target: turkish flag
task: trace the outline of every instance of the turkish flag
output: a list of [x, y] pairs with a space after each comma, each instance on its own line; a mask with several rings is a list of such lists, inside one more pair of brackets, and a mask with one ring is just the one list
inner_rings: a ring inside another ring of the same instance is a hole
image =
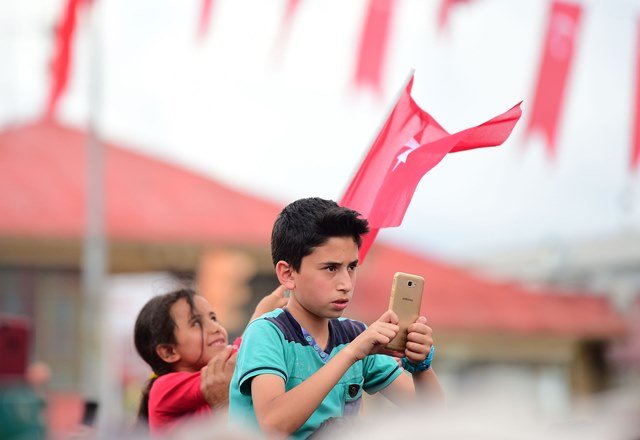
[[562, 110], [567, 79], [572, 63], [576, 44], [577, 36], [581, 21], [582, 7], [577, 4], [554, 1], [549, 15], [542, 59], [540, 66], [531, 115], [527, 128], [528, 134], [538, 130], [545, 135], [548, 154], [552, 159], [555, 155], [555, 149], [558, 121]]
[[380, 228], [400, 226], [417, 185], [423, 176], [443, 159], [447, 153], [500, 145], [507, 139], [521, 115], [520, 104], [482, 124], [453, 134], [448, 133], [439, 123], [417, 105], [410, 95], [413, 81], [413, 76], [406, 87], [341, 200], [339, 204], [359, 212], [363, 217], [368, 219], [371, 231], [364, 239], [360, 251], [360, 261], [363, 261]]
[[354, 81], [357, 86], [368, 87], [379, 94], [382, 92], [382, 76], [384, 64], [390, 32], [392, 17], [395, 6], [395, 0], [369, 0], [367, 10], [360, 41], [357, 64], [354, 77]]
[[56, 108], [60, 98], [66, 88], [68, 82], [70, 66], [72, 61], [72, 42], [77, 20], [77, 11], [80, 4], [81, 0], [67, 0], [65, 4], [65, 8], [59, 23], [56, 26], [56, 30], [54, 55], [51, 64], [51, 83], [47, 103], [46, 114], [50, 119], [55, 114]]

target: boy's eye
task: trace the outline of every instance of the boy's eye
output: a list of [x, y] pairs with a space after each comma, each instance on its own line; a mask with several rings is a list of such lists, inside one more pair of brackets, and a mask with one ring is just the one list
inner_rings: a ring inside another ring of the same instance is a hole
[[352, 264], [348, 266], [349, 270], [354, 271], [356, 270], [357, 266], [357, 264]]
[[336, 270], [336, 266], [335, 266], [331, 265], [333, 266], [328, 266], [324, 269], [330, 272], [335, 272]]

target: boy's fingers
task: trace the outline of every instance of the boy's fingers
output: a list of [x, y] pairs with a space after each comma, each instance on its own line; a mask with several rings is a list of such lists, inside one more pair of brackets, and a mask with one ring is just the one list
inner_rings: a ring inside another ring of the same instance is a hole
[[425, 345], [414, 342], [407, 342], [406, 345], [406, 352], [408, 353], [410, 352], [417, 356], [422, 356], [425, 358], [428, 353], [428, 349]]
[[397, 315], [394, 311], [390, 310], [387, 310], [378, 320], [378, 321], [387, 323], [398, 324], [398, 319]]
[[424, 323], [420, 323], [416, 322], [417, 323], [410, 324], [406, 330], [410, 333], [418, 333], [426, 335], [426, 334], [430, 334], [432, 333], [432, 329]]
[[415, 322], [417, 323], [426, 324], [427, 322], [427, 318], [424, 316], [419, 316], [416, 320]]

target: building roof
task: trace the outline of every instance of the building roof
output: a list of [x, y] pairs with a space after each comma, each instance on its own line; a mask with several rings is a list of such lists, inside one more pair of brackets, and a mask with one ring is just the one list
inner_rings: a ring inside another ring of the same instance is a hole
[[359, 270], [356, 292], [353, 303], [354, 308], [369, 319], [376, 319], [375, 313], [388, 307], [389, 295], [394, 272], [405, 272], [418, 274], [426, 278], [422, 304], [422, 311], [433, 326], [439, 330], [468, 332], [501, 333], [505, 332], [525, 334], [577, 336], [598, 339], [622, 335], [626, 329], [623, 319], [611, 306], [607, 298], [578, 292], [555, 291], [546, 286], [538, 291], [513, 282], [501, 282], [480, 277], [466, 270], [432, 260], [424, 256], [394, 247], [377, 243]]
[[[161, 160], [154, 159], [110, 143], [106, 143], [106, 225], [108, 237], [114, 240], [155, 241], [170, 242], [174, 241], [228, 243], [239, 245], [262, 246], [269, 242], [271, 226], [281, 207], [257, 197], [232, 189], [217, 182]], [[81, 238], [84, 232], [85, 210], [86, 150], [87, 139], [84, 133], [49, 121], [42, 122], [0, 132], [0, 202], [0, 236], [56, 238]]]
[[[376, 243], [359, 272], [352, 313], [372, 321], [387, 307], [392, 277], [398, 271], [421, 274], [426, 280], [422, 311], [437, 330], [487, 333], [496, 332], [605, 338], [620, 334], [625, 329], [621, 317], [611, 309], [606, 298], [556, 292], [550, 290], [532, 291], [520, 285], [483, 279], [468, 272], [398, 248]], [[272, 224], [281, 207], [257, 197], [231, 189], [213, 180], [171, 164], [106, 143], [106, 213], [108, 237], [112, 240], [143, 242], [181, 242], [223, 244], [268, 248]], [[0, 216], [0, 238], [60, 238], [81, 239], [84, 230], [85, 202], [84, 182], [86, 174], [85, 159], [86, 136], [78, 130], [66, 128], [49, 121], [0, 132]]]

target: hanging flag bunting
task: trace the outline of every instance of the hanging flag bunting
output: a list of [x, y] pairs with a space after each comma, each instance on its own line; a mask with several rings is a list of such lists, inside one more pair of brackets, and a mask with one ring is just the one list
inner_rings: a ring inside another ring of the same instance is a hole
[[293, 19], [297, 12], [298, 8], [300, 4], [300, 0], [287, 0], [285, 11], [276, 42], [276, 53], [280, 54], [284, 52], [283, 48], [284, 49], [291, 30]]
[[356, 210], [369, 221], [371, 232], [364, 237], [360, 252], [360, 261], [363, 261], [380, 228], [393, 227], [400, 225], [419, 181], [423, 176], [443, 159], [447, 153], [500, 145], [507, 139], [521, 115], [520, 103], [506, 112], [480, 125], [450, 135], [426, 112], [417, 105], [410, 95], [413, 81], [412, 77], [395, 106], [341, 200], [340, 205]]
[[209, 31], [210, 24], [213, 7], [214, 0], [202, 0], [201, 6], [199, 23], [197, 35], [199, 40], [201, 40], [205, 38]]
[[551, 6], [547, 26], [547, 30], [530, 119], [527, 128], [527, 135], [539, 131], [545, 136], [547, 151], [550, 158], [555, 158], [556, 141], [558, 122], [563, 106], [566, 84], [573, 59], [577, 42], [577, 37], [581, 21], [582, 7], [578, 4], [554, 1]]
[[440, 6], [438, 14], [438, 29], [441, 33], [447, 27], [449, 19], [450, 14], [452, 7], [458, 4], [467, 2], [470, 0], [441, 0]]
[[73, 50], [72, 52], [73, 36], [75, 31], [77, 20], [77, 10], [82, 0], [66, 0], [65, 8], [56, 27], [54, 46], [54, 54], [51, 63], [51, 82], [47, 101], [46, 116], [50, 118], [54, 116], [59, 101], [68, 84], [70, 67], [72, 62]]
[[395, 5], [395, 0], [369, 0], [361, 36], [357, 63], [355, 73], [354, 81], [357, 86], [371, 89], [378, 94], [382, 94], [382, 76], [390, 32], [391, 22]]
[[632, 172], [638, 169], [640, 162], [640, 21], [636, 23], [637, 30], [636, 41], [635, 51], [636, 49], [636, 67], [635, 76], [636, 80], [635, 85], [635, 114], [633, 132], [632, 149], [630, 161], [630, 167]]

